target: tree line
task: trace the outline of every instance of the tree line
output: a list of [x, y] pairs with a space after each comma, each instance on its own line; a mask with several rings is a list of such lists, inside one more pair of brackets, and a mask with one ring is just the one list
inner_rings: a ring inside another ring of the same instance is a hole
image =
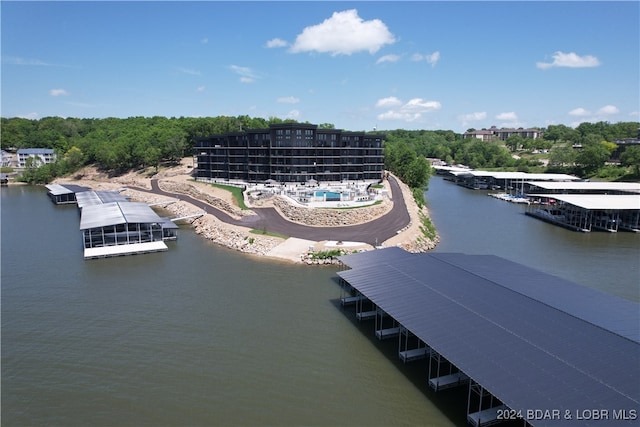
[[[272, 124], [297, 121], [271, 117], [267, 119], [243, 115], [194, 118], [141, 117], [90, 119], [48, 117], [37, 120], [18, 118], [1, 118], [1, 148], [6, 149], [33, 148], [54, 148], [59, 160], [54, 164], [27, 171], [24, 178], [30, 182], [46, 182], [58, 176], [68, 174], [87, 164], [93, 164], [103, 170], [116, 173], [149, 167], [158, 168], [162, 162], [174, 162], [186, 155], [190, 155], [197, 137], [258, 128], [267, 128]], [[463, 164], [473, 168], [572, 173], [584, 177], [610, 174], [613, 169], [605, 164], [617, 148], [615, 140], [638, 137], [639, 122], [618, 122], [581, 123], [576, 129], [563, 125], [551, 125], [543, 130], [543, 138], [527, 139], [514, 134], [506, 140], [485, 142], [446, 130], [391, 130], [382, 132], [385, 136], [385, 167], [396, 174], [419, 195], [428, 183], [430, 168], [426, 158], [438, 158], [450, 164]], [[636, 177], [640, 174], [640, 146], [629, 146], [620, 159], [623, 165], [631, 167]], [[527, 154], [545, 150], [549, 165], [543, 166], [538, 157]], [[322, 123], [319, 128], [334, 128], [334, 124]], [[621, 176], [621, 167], [614, 172]]]
[[[406, 159], [401, 161], [395, 159], [407, 156], [406, 151], [411, 151], [414, 155], [440, 159], [450, 164], [462, 164], [475, 169], [490, 169], [513, 170], [527, 172], [549, 172], [573, 174], [584, 178], [591, 177], [608, 178], [628, 175], [627, 166], [632, 172], [629, 178], [640, 179], [640, 146], [636, 145], [627, 146], [619, 159], [623, 167], [606, 164], [620, 147], [613, 141], [638, 138], [640, 122], [622, 122], [613, 124], [606, 122], [583, 123], [573, 129], [564, 125], [553, 125], [541, 130], [543, 137], [534, 139], [513, 135], [504, 141], [496, 140], [485, 142], [475, 138], [466, 138], [451, 131], [399, 130], [386, 132], [386, 157], [387, 167], [402, 170], [397, 164], [408, 165]], [[542, 163], [541, 158], [547, 159], [548, 163]], [[396, 152], [405, 153], [398, 156]]]
[[174, 162], [191, 153], [195, 142], [194, 138], [255, 128], [268, 128], [270, 124], [283, 123], [289, 121], [276, 118], [252, 118], [244, 115], [235, 117], [225, 116], [198, 118], [182, 117], [178, 118], [154, 117], [104, 118], [105, 119], [47, 117], [37, 120], [32, 120], [21, 118], [1, 118], [1, 148], [7, 150], [16, 150], [22, 148], [54, 148], [59, 160], [53, 164], [27, 170], [23, 176], [26, 181], [36, 183], [45, 183], [56, 177], [68, 174], [87, 164], [93, 164], [103, 170], [115, 173], [148, 167], [158, 168], [162, 162]]

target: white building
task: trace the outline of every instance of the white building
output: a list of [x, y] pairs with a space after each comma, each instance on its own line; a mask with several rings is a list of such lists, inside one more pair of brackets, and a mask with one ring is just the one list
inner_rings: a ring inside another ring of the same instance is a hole
[[56, 155], [53, 149], [41, 148], [28, 148], [26, 149], [20, 149], [17, 151], [18, 157], [18, 168], [25, 168], [27, 165], [27, 160], [30, 158], [34, 158], [35, 160], [33, 165], [38, 167], [44, 164], [54, 163], [56, 159]]
[[13, 156], [9, 153], [4, 150], [0, 150], [0, 166], [3, 167], [8, 167], [12, 166]]

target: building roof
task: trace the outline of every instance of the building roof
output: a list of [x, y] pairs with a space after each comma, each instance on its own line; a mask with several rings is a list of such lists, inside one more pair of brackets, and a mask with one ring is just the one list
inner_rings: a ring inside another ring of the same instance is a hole
[[477, 130], [473, 131], [465, 132], [464, 135], [493, 135], [494, 133], [493, 131], [489, 130]]
[[619, 191], [640, 193], [640, 183], [624, 182], [613, 182], [583, 181], [577, 182], [531, 182], [527, 183], [546, 190], [557, 190], [580, 191]]
[[147, 204], [134, 202], [111, 202], [109, 203], [88, 205], [83, 208], [81, 212], [80, 230], [95, 228], [128, 223], [162, 223], [163, 221]]
[[[494, 256], [434, 253], [402, 256], [394, 250], [389, 257], [385, 250], [377, 250], [355, 262], [347, 256], [339, 258], [345, 262], [364, 266], [337, 273], [379, 307], [512, 409], [524, 412], [530, 409], [570, 411], [574, 416], [578, 411], [595, 409], [640, 411], [640, 310], [638, 304], [577, 285]], [[534, 425], [557, 425], [567, 421], [561, 420], [528, 421]], [[633, 425], [634, 421], [615, 421], [621, 425]]]
[[584, 209], [593, 210], [640, 210], [640, 194], [636, 195], [622, 195], [592, 194], [529, 194], [528, 197], [541, 197], [552, 198]]
[[23, 148], [17, 150], [17, 154], [31, 155], [46, 154], [53, 154], [54, 150], [53, 149], [45, 148]]

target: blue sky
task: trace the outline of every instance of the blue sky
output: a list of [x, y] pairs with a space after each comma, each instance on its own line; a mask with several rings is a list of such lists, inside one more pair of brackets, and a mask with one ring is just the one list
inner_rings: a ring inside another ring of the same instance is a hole
[[41, 118], [48, 116], [103, 118], [136, 116], [197, 117], [221, 115], [288, 118], [315, 123], [330, 123], [347, 130], [396, 129], [447, 129], [462, 133], [469, 128], [546, 126], [559, 123], [574, 126], [585, 121], [640, 121], [640, 2], [612, 2], [236, 2], [1, 2], [2, 44], [1, 117]]

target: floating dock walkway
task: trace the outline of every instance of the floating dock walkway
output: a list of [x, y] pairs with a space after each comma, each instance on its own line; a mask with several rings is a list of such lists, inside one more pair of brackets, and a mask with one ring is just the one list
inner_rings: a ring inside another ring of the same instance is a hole
[[377, 339], [397, 338], [398, 356], [404, 363], [427, 363], [427, 386], [436, 392], [457, 387], [466, 387], [468, 391], [466, 419], [470, 425], [485, 426], [517, 418], [518, 425], [545, 426], [591, 424], [595, 416], [609, 421], [601, 425], [636, 426], [640, 415], [640, 304], [591, 289], [495, 256], [438, 253], [412, 254], [398, 248], [388, 248], [339, 257], [346, 269], [338, 272], [341, 283], [341, 302], [344, 310], [353, 310], [357, 320], [371, 322]]

